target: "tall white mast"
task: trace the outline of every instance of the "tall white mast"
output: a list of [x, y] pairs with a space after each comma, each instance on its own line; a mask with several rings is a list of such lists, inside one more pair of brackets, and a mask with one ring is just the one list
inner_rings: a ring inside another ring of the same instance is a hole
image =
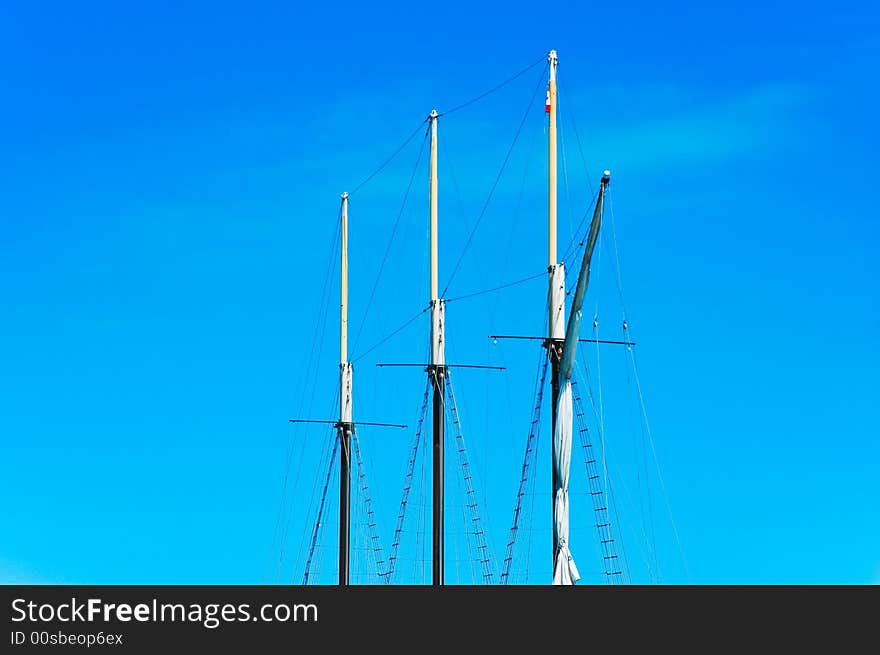
[[[348, 338], [347, 330], [348, 324], [348, 193], [344, 192], [341, 196], [341, 274], [340, 292], [341, 294], [340, 303], [340, 366], [344, 368], [349, 365], [347, 352]], [[343, 387], [341, 416], [345, 414], [347, 405], [350, 417], [350, 398], [346, 399]]]
[[431, 364], [435, 366], [445, 366], [445, 359], [443, 329], [443, 324], [445, 301], [439, 298], [438, 229], [438, 185], [437, 162], [437, 121], [439, 114], [434, 109], [429, 116], [431, 129], [430, 166], [430, 183], [429, 187], [430, 205], [430, 253], [431, 275], [431, 315], [432, 319], [431, 342]]

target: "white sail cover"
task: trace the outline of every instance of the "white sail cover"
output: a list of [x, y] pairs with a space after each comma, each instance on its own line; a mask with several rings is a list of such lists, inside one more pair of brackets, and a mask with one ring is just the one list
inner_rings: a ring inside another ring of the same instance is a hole
[[550, 301], [549, 334], [551, 339], [565, 339], [565, 302], [566, 298], [565, 289], [565, 267], [563, 263], [559, 263], [551, 270], [550, 277], [550, 286], [549, 295]]
[[569, 507], [568, 496], [573, 428], [573, 407], [571, 383], [570, 379], [565, 379], [559, 394], [556, 429], [554, 435], [553, 464], [557, 479], [557, 486], [555, 492], [555, 539], [557, 553], [554, 565], [553, 585], [573, 585], [580, 577], [569, 548]]
[[431, 302], [431, 364], [439, 366], [445, 365], [445, 343], [444, 334], [445, 312], [445, 300], [438, 299]]
[[352, 423], [352, 395], [353, 373], [351, 362], [345, 362], [340, 365], [340, 422], [347, 423]]

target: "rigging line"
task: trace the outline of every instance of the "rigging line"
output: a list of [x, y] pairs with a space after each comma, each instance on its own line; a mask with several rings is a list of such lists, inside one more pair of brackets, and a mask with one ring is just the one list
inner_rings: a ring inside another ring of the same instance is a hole
[[[340, 432], [337, 428], [337, 437], [342, 443], [341, 459], [346, 460], [349, 464], [349, 556], [349, 576], [350, 580], [354, 580], [354, 569], [356, 568], [358, 560], [356, 546], [354, 550], [355, 557], [352, 557], [352, 551], [351, 542], [357, 543], [360, 530], [359, 522], [359, 506], [358, 508], [359, 488], [357, 483], [351, 484], [352, 478], [355, 477], [356, 466], [352, 467], [353, 459], [352, 455], [353, 447], [353, 439], [351, 439], [346, 450], [344, 443], [341, 438]], [[351, 502], [351, 488], [354, 487], [354, 502]], [[352, 526], [354, 526], [354, 538], [352, 541]], [[338, 559], [336, 570], [338, 576]], [[354, 566], [352, 566], [352, 560], [354, 560]]]
[[[450, 179], [458, 215], [456, 222], [465, 226], [467, 222], [460, 189], [455, 171], [455, 167], [452, 154], [453, 149], [448, 144], [442, 149], [441, 154], [446, 162]], [[473, 279], [478, 280], [480, 287], [488, 286], [486, 274], [483, 269], [483, 261], [479, 258], [475, 261], [476, 269]], [[490, 323], [494, 321], [494, 308], [488, 307]], [[443, 165], [442, 159], [439, 165]]]
[[[332, 550], [332, 546], [328, 546], [326, 540], [327, 526], [333, 521], [322, 521], [320, 525], [317, 543], [317, 557], [313, 572], [309, 575], [312, 580], [319, 581], [322, 568], [325, 564], [328, 550]], [[330, 508], [337, 499], [337, 494], [330, 494], [328, 497], [328, 506], [326, 510], [329, 515], [331, 513]], [[335, 474], [331, 479], [331, 483], [336, 480]], [[337, 558], [331, 558], [333, 561]], [[335, 565], [335, 561], [331, 562]]]
[[[573, 207], [571, 199], [571, 190], [568, 177], [566, 152], [565, 147], [565, 133], [564, 128], [565, 122], [563, 113], [562, 120], [559, 121], [559, 142], [562, 162], [563, 184], [566, 199], [568, 228], [571, 231], [574, 224], [573, 215]], [[557, 87], [557, 113], [559, 113], [558, 100], [559, 95]]]
[[[421, 563], [421, 582], [426, 584], [428, 577], [428, 561], [426, 553], [427, 547], [428, 497], [427, 476], [429, 467], [428, 462], [428, 447], [422, 447], [419, 495], [420, 503], [419, 507], [420, 511], [417, 517], [416, 542], [415, 554], [416, 556], [414, 574], [418, 572], [418, 564]], [[421, 555], [420, 560], [418, 557], [419, 538], [421, 538]]]
[[[628, 356], [624, 353], [627, 375], [627, 385], [632, 388], [630, 406], [630, 415], [638, 429], [633, 429], [633, 443], [636, 456], [635, 461], [636, 479], [639, 504], [639, 511], [642, 534], [644, 542], [644, 555], [649, 575], [653, 583], [659, 583], [659, 566], [656, 553], [656, 544], [648, 535], [648, 524], [650, 520], [652, 538], [655, 533], [653, 526], [653, 515], [647, 516], [644, 509], [644, 494], [642, 494], [642, 479], [647, 477], [647, 465], [644, 466], [644, 477], [640, 463], [642, 458], [647, 459], [647, 454], [641, 446], [646, 442], [644, 424], [640, 416], [640, 411], [636, 410], [637, 396], [630, 371]], [[647, 487], [646, 495], [651, 491]], [[635, 503], [631, 501], [632, 506], [635, 507]], [[639, 417], [635, 416], [638, 411]]]
[[[460, 583], [462, 579], [461, 572], [461, 561], [467, 561], [472, 565], [470, 559], [464, 560], [459, 553], [459, 536], [457, 531], [448, 531], [447, 537], [452, 536], [447, 541], [452, 544], [452, 549], [455, 576], [453, 579]], [[464, 519], [463, 507], [460, 505], [455, 506], [462, 511], [462, 516]], [[475, 580], [472, 570], [471, 583]], [[447, 576], [446, 584], [451, 584], [449, 579]], [[465, 548], [467, 549], [468, 544], [465, 544]], [[466, 524], [466, 518], [463, 522]]]
[[[527, 490], [527, 495], [530, 496], [527, 536], [524, 571], [522, 576], [523, 584], [528, 584], [532, 563], [531, 551], [535, 530], [534, 525], [536, 494], [538, 475], [534, 473], [531, 477], [531, 488]], [[539, 422], [534, 447], [535, 452], [534, 457], [535, 467], [537, 470], [541, 439], [541, 431]], [[542, 334], [549, 334], [549, 316], [545, 311], [542, 326]], [[538, 348], [539, 363], [542, 360], [549, 361], [545, 348]], [[548, 284], [544, 306], [548, 306], [551, 298], [551, 290]], [[542, 397], [544, 392], [546, 377], [546, 366], [544, 372], [545, 379], [540, 382]], [[553, 571], [551, 566], [548, 577], [552, 577]], [[552, 429], [549, 437], [552, 447]], [[549, 534], [552, 538], [552, 530]]]
[[[622, 537], [621, 535], [621, 551], [626, 573], [624, 583], [627, 584], [632, 584], [632, 575]], [[613, 513], [615, 525], [620, 526], [621, 524], [618, 511], [618, 504], [615, 491], [610, 497], [610, 504], [612, 513]], [[612, 486], [612, 482], [609, 480], [609, 490]]]
[[312, 561], [317, 543], [319, 531], [323, 522], [322, 519], [326, 502], [327, 494], [336, 459], [336, 455], [339, 445], [339, 440], [335, 439], [331, 454], [323, 488], [321, 500], [319, 506], [310, 546], [304, 570], [303, 580], [302, 585], [308, 584], [309, 575]]
[[501, 585], [508, 584], [511, 564], [513, 559], [515, 546], [519, 530], [519, 521], [522, 509], [522, 501], [528, 487], [529, 473], [535, 466], [530, 467], [530, 461], [533, 465], [537, 451], [536, 446], [538, 436], [540, 432], [540, 422], [544, 388], [549, 360], [550, 359], [542, 354], [536, 378], [534, 396], [535, 400], [530, 427], [526, 442], [525, 452], [521, 469], [521, 476], [511, 525], [506, 550], [505, 558], [502, 564]]
[[[656, 549], [656, 523], [654, 519], [654, 500], [651, 492], [649, 462], [649, 455], [645, 446], [642, 460], [644, 473], [646, 502], [648, 511], [648, 525], [650, 529], [650, 536], [651, 552], [654, 558], [654, 564], [658, 577], [662, 575]], [[648, 437], [646, 427], [644, 422], [639, 420], [642, 441], [642, 445], [648, 444]], [[623, 333], [626, 334], [626, 329]]]
[[[369, 449], [363, 459], [364, 463], [364, 470], [375, 479], [375, 475], [376, 469], [372, 453]], [[381, 503], [376, 498], [380, 495], [375, 488], [370, 491], [371, 503], [376, 507], [382, 507]], [[383, 559], [381, 572], [384, 572], [384, 567], [387, 567], [387, 552], [384, 547], [384, 542], [380, 543], [382, 550]], [[382, 582], [381, 576], [377, 570], [375, 578], [377, 584]], [[375, 520], [378, 526], [380, 522], [377, 514]], [[381, 533], [377, 532], [377, 533], [381, 539]]]
[[482, 521], [473, 481], [472, 469], [467, 452], [463, 434], [460, 416], [456, 401], [451, 378], [447, 379], [446, 389], [448, 403], [446, 409], [450, 414], [455, 433], [454, 437], [457, 444], [459, 466], [467, 501], [467, 508], [470, 515], [472, 532], [479, 556], [479, 562], [484, 583], [491, 584], [494, 579], [494, 563], [487, 539], [487, 534]]
[[681, 542], [680, 536], [674, 519], [664, 479], [661, 472], [657, 455], [652, 432], [648, 418], [636, 362], [635, 353], [630, 350], [630, 356], [632, 363], [635, 383], [638, 392], [639, 400], [648, 436], [656, 471], [663, 493], [665, 504], [669, 518], [671, 524], [688, 581], [692, 579]]
[[411, 324], [424, 313], [427, 312], [430, 307], [426, 307], [414, 315], [393, 331], [384, 337], [368, 349], [356, 357], [351, 360], [352, 363], [356, 362], [380, 346], [399, 333]]
[[[641, 410], [650, 445], [655, 466], [661, 486], [667, 511], [687, 577], [690, 581], [691, 576], [678, 531], [673, 516], [664, 480], [660, 471], [659, 463], [656, 453], [652, 431], [649, 422], [637, 368], [635, 354], [632, 349], [628, 347]], [[616, 227], [611, 188], [609, 188], [609, 206], [611, 221], [613, 250], [617, 285], [622, 314], [625, 338], [629, 340], [631, 333], [627, 321], [626, 305], [624, 300], [619, 251], [616, 234]]]
[[[322, 440], [318, 467], [317, 470], [323, 470], [323, 463], [328, 455], [332, 446], [330, 442], [335, 442], [337, 438], [335, 429], [331, 429], [331, 437], [330, 441]], [[320, 488], [320, 476], [315, 474], [313, 481], [312, 490], [311, 490], [307, 507], [310, 513]], [[291, 498], [291, 503], [285, 528], [284, 537], [286, 543], [286, 541], [294, 511], [294, 502], [296, 495], [296, 487], [295, 485]], [[301, 537], [294, 566], [301, 561], [301, 556], [305, 547], [308, 533], [304, 531]], [[333, 397], [333, 401], [327, 411], [328, 416], [334, 406], [338, 407], [340, 389], [336, 389]], [[302, 457], [298, 463], [297, 482], [298, 482], [303, 463], [306, 458]]]
[[[598, 342], [597, 342], [596, 347], [597, 381], [599, 400], [600, 414], [602, 422], [602, 429], [600, 434], [601, 446], [603, 461], [603, 469], [604, 481], [606, 485], [606, 494], [608, 477], [607, 464], [607, 459], [606, 436], [604, 424], [604, 414], [603, 391], [601, 380], [601, 356]], [[596, 279], [597, 288], [601, 288], [600, 281], [602, 278], [602, 261], [603, 245], [604, 239], [600, 238], [597, 248]], [[594, 326], [596, 341], [599, 339], [599, 327], [598, 318], [599, 314], [600, 294], [596, 295]]]
[[[461, 561], [467, 564], [470, 575], [470, 584], [477, 584], [478, 575], [475, 569], [473, 555], [472, 557], [471, 535], [467, 528], [468, 519], [465, 504], [459, 502], [458, 507], [461, 514], [462, 525], [464, 526], [464, 535], [454, 531], [455, 539], [456, 544], [463, 542], [463, 554], [460, 560], [456, 562], [456, 570], [457, 580], [460, 584], [463, 582], [461, 574]], [[463, 488], [463, 482], [459, 474], [457, 480], [460, 493], [466, 496], [466, 492]], [[456, 554], [458, 549], [456, 546]]]
[[[626, 307], [624, 299], [619, 251], [616, 233], [616, 224], [613, 203], [613, 186], [609, 186], [607, 191], [611, 226], [613, 252], [614, 256], [613, 261], [624, 334], [627, 338], [631, 333], [628, 328]], [[653, 556], [654, 562], [654, 575], [660, 576], [659, 564], [657, 558], [653, 514], [653, 505], [651, 501], [648, 471], [647, 455], [644, 459], [645, 485], [649, 516], [648, 516], [651, 535], [650, 547], [648, 551], [649, 556]], [[644, 527], [644, 511], [642, 511], [643, 530], [645, 534], [646, 548], [649, 544], [647, 532]], [[645, 424], [639, 421], [643, 441], [645, 437]], [[682, 561], [685, 562], [682, 550]], [[638, 490], [641, 491], [641, 483]]]
[[597, 198], [597, 194], [593, 194], [590, 201], [575, 230], [564, 252], [562, 261], [566, 261], [570, 255], [575, 261], [579, 253], [584, 246], [587, 238], [588, 228], [587, 220], [592, 214]]
[[527, 119], [533, 108], [535, 98], [546, 73], [546, 69], [544, 69], [534, 89], [524, 114], [521, 120], [514, 137], [508, 149], [501, 166], [487, 197], [469, 235], [454, 267], [449, 279], [442, 292], [441, 297], [445, 296], [446, 292], [451, 284], [470, 245], [477, 229], [485, 214], [494, 193], [498, 185]]
[[[282, 530], [282, 517], [285, 516], [287, 479], [290, 467], [288, 461], [282, 483], [282, 489], [281, 498], [276, 519], [276, 525], [273, 531], [272, 548], [267, 565], [270, 569], [277, 539], [279, 549], [277, 563], [275, 567], [275, 572], [274, 579], [276, 583], [280, 582], [281, 570], [283, 562], [287, 529], [289, 522], [289, 515], [288, 521], [284, 521], [284, 527]], [[290, 442], [290, 452], [292, 452], [295, 444], [296, 429], [292, 426], [288, 424], [288, 439]], [[303, 438], [300, 450], [300, 456], [304, 452], [305, 446], [305, 441]], [[298, 476], [294, 484], [294, 491], [298, 485]], [[267, 571], [267, 579], [271, 579], [271, 571]], [[292, 514], [292, 506], [290, 512]]]
[[[583, 352], [579, 352], [578, 356], [580, 360], [577, 365], [579, 372], [582, 368], [588, 382], [587, 390], [590, 400], [594, 418], [598, 421], [598, 413], [592, 392], [589, 371]], [[629, 502], [629, 506], [634, 516], [636, 513], [635, 508], [635, 504], [619, 465], [615, 462], [615, 471], [618, 478], [623, 489], [625, 500]], [[645, 549], [638, 549], [645, 563], [652, 580], [656, 581], [653, 574], [650, 558], [648, 554], [649, 548], [646, 530], [643, 523], [641, 530], [644, 539]], [[615, 520], [618, 527], [624, 525], [620, 519], [618, 513], [616, 499], [612, 496], [612, 510], [615, 515]], [[609, 443], [608, 452], [608, 457], [611, 458], [612, 454], [611, 448]], [[626, 559], [626, 551], [622, 548], [625, 561]], [[624, 537], [621, 533], [621, 539]]]
[[601, 554], [607, 583], [612, 585], [619, 582], [614, 576], [621, 576], [624, 583], [629, 575], [626, 568], [615, 571], [616, 566], [621, 563], [620, 555], [625, 556], [622, 540], [619, 533], [615, 541], [615, 529], [617, 525], [611, 522], [609, 510], [612, 506], [607, 469], [607, 454], [603, 448], [602, 457], [603, 474], [601, 477], [597, 465], [598, 457], [594, 450], [588, 427], [581, 397], [576, 378], [572, 377], [571, 384], [573, 402], [581, 448], [588, 480], [589, 491], [592, 503]]
[[427, 129], [420, 147], [416, 161], [411, 173], [408, 184], [405, 191], [402, 202], [391, 231], [377, 274], [370, 292], [367, 304], [362, 316], [359, 327], [352, 345], [352, 351], [356, 351], [357, 346], [368, 316], [370, 310], [391, 249], [413, 185], [414, 180], [420, 164], [425, 148], [429, 132]]
[[386, 584], [390, 583], [393, 574], [402, 533], [411, 490], [415, 465], [418, 455], [424, 421], [426, 417], [430, 386], [430, 381], [426, 381], [426, 385], [421, 408], [419, 411], [417, 427], [409, 460], [408, 460], [401, 501], [394, 534], [388, 560], [388, 570], [380, 575]]
[[367, 527], [369, 531], [368, 552], [372, 556], [378, 575], [381, 575], [385, 566], [384, 551], [377, 527], [377, 523], [367, 480], [366, 472], [361, 453], [359, 440], [354, 433], [352, 443], [358, 472], [357, 476], [360, 483], [360, 494], [363, 500], [366, 517]]
[[[307, 440], [300, 430], [300, 456], [298, 460], [293, 485], [288, 495], [289, 503], [288, 516], [281, 539], [279, 555], [279, 565], [278, 576], [283, 563], [283, 552], [286, 547], [290, 524], [295, 500], [302, 476], [305, 449]], [[318, 385], [315, 383], [323, 354], [320, 348], [318, 348], [314, 371], [311, 377], [312, 381], [311, 396], [308, 405], [310, 413], [315, 403], [316, 392]], [[323, 314], [319, 309], [319, 318], [316, 322], [316, 334], [324, 333], [329, 312], [329, 302], [324, 302], [323, 307]], [[310, 507], [317, 491], [318, 480], [316, 476], [310, 498]], [[301, 540], [297, 555], [297, 563], [303, 547]], [[339, 390], [337, 389], [334, 396], [334, 405], [338, 399]], [[291, 463], [289, 460], [286, 465], [286, 475], [290, 469]], [[305, 391], [300, 404], [301, 409], [304, 405]], [[288, 454], [288, 458], [293, 457], [293, 447]], [[312, 347], [316, 347], [320, 340], [316, 340]], [[326, 452], [322, 451], [322, 461]], [[321, 295], [326, 298], [326, 294]]]
[[[320, 366], [321, 356], [318, 335], [323, 332], [329, 310], [328, 293], [331, 273], [341, 234], [340, 222], [337, 220], [327, 268], [325, 274], [320, 297], [321, 301], [318, 313], [319, 320], [315, 322], [312, 340], [312, 344], [305, 369], [312, 372], [312, 392], [309, 402], [309, 409], [314, 405], [315, 393], [317, 386], [314, 381]], [[296, 440], [297, 432], [295, 429], [291, 435], [284, 471], [280, 503], [275, 527], [273, 531], [273, 548], [276, 539], [286, 504], [289, 476]], [[300, 457], [294, 482], [291, 492], [291, 496], [295, 494], [298, 484], [301, 471], [302, 457]], [[299, 406], [301, 414], [304, 407], [306, 394], [302, 393]], [[280, 552], [284, 551], [286, 532], [279, 546]], [[276, 572], [276, 580], [279, 580], [281, 563], [280, 558]], [[305, 447], [305, 440], [301, 440], [300, 456], [303, 452]], [[341, 217], [341, 207], [336, 215]], [[314, 359], [317, 352], [317, 360]]]
[[349, 198], [353, 195], [370, 181], [384, 169], [389, 164], [394, 160], [397, 156], [412, 140], [418, 133], [421, 128], [429, 119], [425, 118], [407, 137], [399, 147], [361, 182], [349, 193]]
[[[417, 492], [416, 539], [414, 554], [414, 564], [413, 581], [420, 580], [422, 584], [426, 584], [430, 577], [431, 565], [431, 559], [428, 553], [428, 545], [430, 510], [430, 497], [428, 483], [428, 477], [431, 473], [431, 465], [429, 459], [430, 451], [428, 437], [423, 437], [426, 446], [421, 449], [419, 465], [420, 469], [419, 487]], [[429, 380], [426, 376], [426, 392], [430, 393], [431, 386]], [[426, 356], [430, 350], [429, 339], [426, 339]], [[427, 417], [428, 402], [423, 398], [425, 405], [425, 417]]]
[[517, 79], [539, 64], [547, 61], [547, 56], [543, 54], [540, 58], [504, 81], [473, 98], [439, 114], [439, 116], [445, 116], [473, 104], [491, 94], [499, 90], [511, 82]]
[[[512, 213], [512, 220], [508, 224], [507, 244], [503, 252], [508, 252], [512, 251], [512, 246], [523, 213], [522, 210], [523, 200], [527, 186], [528, 174], [531, 169], [537, 136], [537, 131], [530, 131], [528, 144], [526, 147], [526, 153], [520, 185], [515, 206]], [[501, 269], [503, 274], [502, 277], [506, 277], [511, 262], [511, 258], [503, 258]], [[494, 323], [496, 318], [495, 313], [497, 308], [496, 305], [490, 304], [490, 322]]]
[[537, 274], [521, 279], [484, 290], [470, 293], [452, 298], [446, 299], [446, 303], [474, 297], [497, 291], [524, 283], [542, 277], [540, 278], [546, 277], [547, 273], [545, 270]]
[[[488, 505], [487, 483], [489, 478], [488, 471], [490, 438], [483, 438], [482, 444], [478, 444], [475, 450], [478, 454], [479, 470], [481, 485], [480, 492], [484, 505]], [[482, 435], [491, 435], [491, 417], [499, 413], [492, 411], [492, 398], [489, 390], [493, 388], [492, 382], [486, 377], [484, 384], [482, 398], [484, 411], [482, 416], [483, 420]], [[491, 365], [495, 365], [491, 344], [487, 341], [485, 345], [486, 361]], [[498, 554], [498, 550], [493, 541], [493, 550]], [[490, 516], [487, 519], [491, 526]]]
[[[526, 547], [526, 555], [525, 560], [526, 564], [523, 576], [523, 584], [528, 583], [531, 567], [531, 554], [532, 540], [535, 530], [532, 526], [527, 530], [528, 539]], [[533, 475], [530, 489], [528, 493], [531, 499], [529, 507], [529, 520], [527, 525], [534, 526], [535, 504], [537, 494], [535, 490], [537, 485], [537, 475]], [[536, 453], [540, 446], [540, 433], [539, 431], [535, 444]], [[550, 573], [552, 576], [552, 569]]]
[[[331, 427], [329, 431], [329, 440], [326, 433], [321, 433], [325, 436], [318, 442], [320, 449], [315, 470], [319, 472], [323, 470], [333, 444], [338, 439], [336, 429]], [[305, 506], [305, 517], [310, 516], [319, 493], [321, 478], [320, 473], [313, 476], [312, 486], [308, 502]], [[307, 543], [308, 532], [304, 530], [301, 535], [300, 542], [295, 561], [294, 566], [299, 563]], [[289, 531], [291, 521], [294, 514], [294, 501], [297, 496], [294, 492], [291, 499], [291, 506], [289, 511], [285, 530]], [[328, 414], [333, 411], [333, 407], [339, 407], [339, 400], [340, 390], [337, 388], [334, 394], [332, 403], [328, 409]]]
[[[602, 460], [603, 492], [608, 499], [607, 483], [608, 477], [607, 464], [608, 456], [606, 444], [606, 433], [604, 419], [604, 406], [601, 364], [601, 350], [598, 342], [600, 338], [599, 325], [599, 311], [600, 297], [597, 293], [596, 297], [592, 335], [596, 342], [596, 368], [598, 404], [598, 421], [600, 448]], [[596, 261], [596, 283], [598, 287], [601, 277], [602, 239], [599, 239], [597, 244]]]
[[[629, 503], [633, 515], [637, 515], [642, 518], [641, 525], [641, 531], [644, 542], [644, 548], [639, 550], [646, 565], [649, 575], [653, 581], [657, 581], [651, 562], [651, 550], [646, 526], [644, 520], [644, 511], [636, 511], [636, 506], [632, 495], [629, 490], [622, 472], [618, 466], [616, 470], [619, 481], [620, 480], [626, 499]], [[579, 366], [583, 371], [586, 377], [588, 385], [587, 390], [594, 419], [599, 425], [599, 412], [595, 398], [592, 389], [592, 381], [584, 350], [578, 350], [578, 356], [580, 359]], [[611, 445], [607, 443], [609, 456], [611, 453]], [[619, 520], [618, 526], [623, 525]]]
[[612, 241], [613, 245], [615, 268], [618, 293], [621, 305], [622, 317], [626, 324], [627, 313], [623, 295], [621, 270], [619, 252], [616, 234], [616, 227], [614, 213], [612, 188], [609, 184], [608, 193], [608, 201], [611, 220]]
[[580, 221], [564, 251], [562, 261], [566, 261], [570, 254], [574, 257], [580, 249], [584, 246], [586, 238], [586, 230], [584, 236], [579, 240], [578, 236], [585, 225], [588, 217], [591, 217], [597, 198], [597, 193], [594, 192]]
[[[367, 574], [370, 562], [365, 536], [362, 502], [362, 497], [357, 467], [353, 456], [354, 452], [354, 434], [351, 435], [350, 460], [351, 465], [349, 471], [351, 480], [350, 491], [349, 517], [350, 523], [349, 563], [349, 584], [364, 584], [364, 578]], [[336, 572], [338, 577], [339, 568], [337, 556]]]
[[[338, 440], [337, 434], [335, 429], [330, 429], [331, 436], [329, 442], [326, 438], [322, 440], [321, 447], [320, 456], [318, 460], [317, 471], [323, 470], [332, 449]], [[320, 475], [314, 475], [313, 484], [308, 503], [305, 507], [306, 509], [305, 518], [311, 515], [320, 487]], [[294, 572], [299, 562], [302, 561], [301, 557], [307, 544], [308, 531], [303, 530], [294, 563]], [[294, 511], [293, 498], [292, 498], [287, 520], [285, 527], [285, 536], [289, 532], [290, 524], [293, 518]], [[339, 391], [334, 396], [334, 405], [338, 406]]]
[[[587, 184], [592, 194], [593, 192], [592, 182], [589, 174], [589, 170], [581, 143], [576, 122], [574, 119], [574, 112], [572, 112], [569, 121], [575, 134], [578, 149], [584, 169], [587, 180]], [[559, 83], [557, 80], [557, 94], [559, 94]]]
[[[448, 480], [446, 497], [444, 502], [448, 510], [446, 525], [451, 526], [447, 530], [447, 543], [451, 543], [454, 560], [455, 577], [447, 576], [446, 584], [477, 584], [478, 576], [475, 566], [475, 560], [473, 553], [475, 547], [472, 543], [474, 535], [468, 528], [467, 503], [467, 494], [460, 467], [456, 468], [455, 486]], [[451, 462], [453, 457], [451, 439], [444, 439], [444, 449], [447, 459]], [[457, 511], [460, 515], [461, 531], [452, 523]], [[470, 574], [469, 578], [465, 579], [462, 574], [462, 564], [466, 565], [466, 572]], [[449, 559], [449, 549], [447, 545], [445, 559]]]

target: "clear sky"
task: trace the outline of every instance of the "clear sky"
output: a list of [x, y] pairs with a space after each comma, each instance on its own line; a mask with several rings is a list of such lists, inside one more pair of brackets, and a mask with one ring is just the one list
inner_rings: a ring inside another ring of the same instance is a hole
[[[878, 390], [877, 134], [878, 9], [869, 2], [593, 3], [237, 3], [6, 3], [0, 22], [0, 152], [0, 583], [253, 583], [302, 579], [303, 538], [314, 520], [314, 482], [333, 434], [324, 429], [288, 427], [288, 417], [335, 419], [337, 263], [333, 249], [340, 191], [352, 190], [434, 109], [451, 109], [557, 49], [560, 57], [560, 252], [568, 243], [604, 168], [610, 168], [620, 275], [660, 477], [640, 418], [626, 352], [612, 348], [584, 353], [602, 408], [621, 537], [636, 581], [719, 583], [868, 583], [880, 581], [880, 504]], [[502, 178], [449, 287], [449, 298], [538, 274], [546, 268], [546, 156], [540, 64], [496, 93], [440, 120], [441, 285], [448, 282], [524, 113], [530, 110]], [[461, 371], [453, 376], [482, 507], [497, 560], [502, 559], [520, 472], [538, 354], [536, 343], [488, 341], [490, 333], [541, 334], [546, 288], [540, 279], [448, 305], [449, 360], [509, 367], [504, 373]], [[422, 158], [370, 307], [367, 303], [422, 142], [421, 131], [392, 163], [351, 198], [351, 310], [353, 355], [360, 355], [427, 304], [427, 172]], [[424, 383], [419, 369], [377, 369], [375, 362], [423, 362], [429, 321], [426, 315], [356, 362], [355, 419], [408, 423], [409, 431], [363, 429], [359, 433], [382, 540], [389, 547]], [[603, 337], [622, 336], [612, 232], [605, 230], [585, 310], [587, 331], [596, 312]], [[588, 584], [601, 580], [580, 453], [573, 455], [573, 552]], [[547, 429], [541, 438], [533, 511], [530, 583], [549, 577]], [[450, 573], [467, 580], [459, 491], [450, 467]], [[418, 579], [418, 521], [404, 530], [401, 582]], [[333, 580], [335, 502], [330, 501], [320, 550], [322, 581]], [[369, 565], [358, 550], [355, 574], [367, 581]], [[282, 558], [278, 521], [288, 530]], [[416, 483], [412, 506], [425, 502]]]

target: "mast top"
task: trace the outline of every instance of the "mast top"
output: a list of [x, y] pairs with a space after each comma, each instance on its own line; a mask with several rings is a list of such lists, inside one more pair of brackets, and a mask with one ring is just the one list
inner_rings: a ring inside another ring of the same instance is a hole
[[610, 177], [611, 173], [610, 170], [606, 169], [603, 173], [601, 180], [602, 184], [606, 184], [610, 181]]
[[344, 192], [341, 194], [341, 198], [344, 200], [347, 199], [349, 195], [348, 192]]
[[556, 64], [558, 63], [558, 59], [557, 52], [556, 50], [550, 50], [548, 54], [548, 62], [551, 64]]
[[439, 117], [439, 113], [436, 109], [432, 109], [432, 110], [429, 115], [429, 119], [433, 120]]

